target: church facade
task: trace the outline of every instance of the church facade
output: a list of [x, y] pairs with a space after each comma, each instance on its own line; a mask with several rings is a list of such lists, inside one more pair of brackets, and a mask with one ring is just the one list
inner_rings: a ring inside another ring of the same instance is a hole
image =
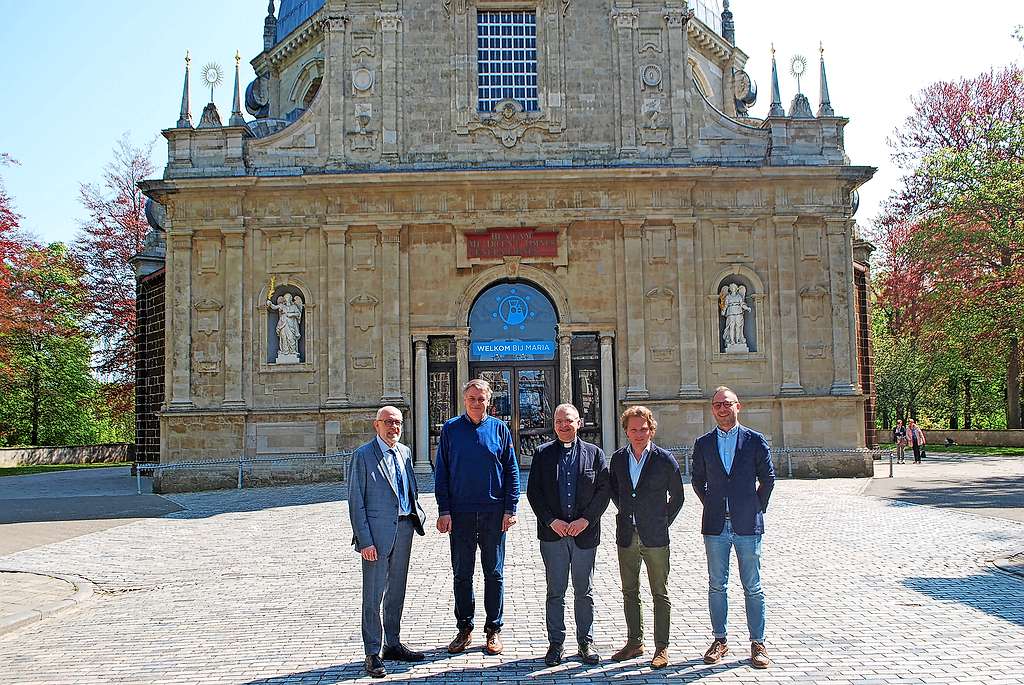
[[[713, 424], [709, 399], [716, 385], [732, 386], [744, 403], [743, 422], [765, 433], [798, 475], [869, 475], [874, 438], [867, 308], [867, 245], [855, 236], [856, 190], [875, 170], [851, 165], [844, 149], [845, 118], [833, 114], [821, 63], [822, 98], [816, 114], [801, 94], [784, 110], [773, 68], [771, 114], [764, 120], [747, 115], [757, 93], [735, 41], [734, 17], [710, 0], [284, 0], [264, 21], [264, 51], [252, 61], [257, 78], [243, 90], [236, 75], [234, 111], [225, 125], [211, 104], [193, 126], [187, 73], [180, 121], [167, 131], [168, 163], [162, 178], [145, 182], [155, 232], [140, 259], [139, 453], [170, 462], [335, 453], [366, 441], [374, 411], [384, 403], [402, 408], [417, 467], [428, 469], [440, 423], [461, 411], [459, 386], [472, 377], [485, 377], [495, 389], [491, 412], [510, 423], [524, 467], [538, 444], [553, 437], [552, 413], [559, 402], [574, 402], [585, 420], [583, 435], [610, 451], [624, 441], [616, 417], [630, 403], [649, 405], [659, 420], [658, 444], [687, 447]], [[231, 473], [170, 470], [156, 484], [164, 491], [227, 484]], [[268, 463], [253, 479], [299, 480], [323, 476], [316, 469]]]

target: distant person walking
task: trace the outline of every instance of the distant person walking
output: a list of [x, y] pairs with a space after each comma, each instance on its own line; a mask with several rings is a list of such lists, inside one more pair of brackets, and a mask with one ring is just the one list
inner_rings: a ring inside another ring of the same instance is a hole
[[906, 429], [907, 434], [907, 438], [912, 448], [914, 456], [914, 463], [918, 464], [922, 463], [922, 458], [924, 454], [924, 446], [926, 443], [925, 435], [921, 428], [917, 425], [914, 419], [909, 419]]
[[896, 463], [901, 464], [905, 463], [905, 449], [907, 445], [907, 431], [901, 418], [892, 429], [892, 435], [896, 450]]

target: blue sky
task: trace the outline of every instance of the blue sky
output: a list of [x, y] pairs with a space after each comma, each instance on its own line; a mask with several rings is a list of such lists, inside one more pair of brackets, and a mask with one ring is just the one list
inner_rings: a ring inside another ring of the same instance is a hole
[[[4, 106], [0, 107], [0, 148], [22, 164], [0, 170], [25, 227], [46, 240], [71, 240], [84, 214], [78, 200], [79, 183], [99, 181], [116, 141], [127, 131], [137, 144], [156, 140], [153, 157], [160, 174], [166, 159], [166, 146], [160, 130], [174, 125], [179, 111], [184, 51], [190, 49], [196, 70], [210, 60], [222, 64], [228, 77], [215, 96], [224, 121], [230, 113], [234, 50], [241, 50], [243, 87], [253, 76], [248, 63], [261, 49], [266, 0], [234, 0], [157, 2], [153, 0], [0, 0], [0, 42], [5, 48]], [[747, 69], [761, 90], [753, 115], [764, 116], [770, 99], [770, 44], [775, 43], [782, 81], [782, 99], [787, 108], [796, 88], [787, 68], [791, 55], [803, 54], [811, 64], [802, 86], [816, 110], [818, 42], [824, 41], [831, 99], [837, 114], [852, 119], [846, 130], [847, 151], [853, 163], [881, 167], [878, 175], [863, 190], [859, 220], [866, 225], [897, 180], [898, 172], [891, 166], [885, 140], [910, 112], [909, 97], [931, 82], [968, 76], [1024, 58], [1024, 47], [1011, 36], [1014, 26], [1024, 23], [1024, 2], [1009, 0], [969, 3], [958, 0], [864, 0], [858, 3], [823, 2], [819, 0], [732, 0], [739, 46], [750, 56]], [[196, 121], [208, 95], [193, 80], [193, 116]], [[573, 0], [607, 4], [609, 0]]]

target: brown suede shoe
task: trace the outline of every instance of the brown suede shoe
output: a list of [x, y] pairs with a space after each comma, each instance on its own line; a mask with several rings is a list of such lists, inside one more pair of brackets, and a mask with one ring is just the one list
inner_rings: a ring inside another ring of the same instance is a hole
[[471, 641], [472, 629], [460, 629], [458, 633], [448, 646], [448, 653], [453, 654], [461, 653], [470, 645]]
[[611, 660], [618, 662], [628, 660], [640, 656], [644, 654], [644, 647], [643, 643], [639, 643], [627, 642], [625, 646], [611, 656]]
[[765, 647], [763, 643], [755, 642], [751, 642], [751, 666], [758, 669], [765, 669], [769, 667], [770, 661]]
[[484, 649], [485, 652], [490, 655], [497, 655], [502, 653], [503, 649], [503, 645], [499, 631], [491, 631], [486, 633], [486, 643]]
[[651, 669], [658, 669], [665, 668], [669, 663], [668, 651], [667, 647], [658, 647], [651, 662]]
[[705, 653], [703, 658], [705, 664], [717, 664], [723, 657], [729, 653], [729, 648], [725, 641], [716, 638]]

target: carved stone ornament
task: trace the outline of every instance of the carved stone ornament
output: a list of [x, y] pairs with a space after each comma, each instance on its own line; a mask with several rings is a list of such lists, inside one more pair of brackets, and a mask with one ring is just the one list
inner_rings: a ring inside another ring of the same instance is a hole
[[693, 12], [691, 10], [682, 8], [670, 8], [666, 10], [665, 18], [667, 25], [671, 28], [682, 28], [689, 20], [693, 16]]
[[499, 139], [505, 147], [512, 148], [518, 143], [528, 130], [533, 129], [544, 130], [548, 125], [539, 114], [526, 113], [519, 102], [511, 99], [504, 99], [495, 104], [495, 112], [491, 115], [484, 117], [478, 122], [470, 122], [470, 131], [484, 130], [489, 131]]
[[806, 288], [800, 291], [801, 303], [801, 309], [804, 316], [813, 321], [822, 317], [824, 312], [824, 300], [828, 293], [826, 289], [819, 285], [811, 288]]
[[617, 27], [621, 29], [637, 29], [639, 21], [639, 8], [617, 8], [612, 9], [611, 16], [612, 20], [615, 22]]
[[364, 67], [356, 68], [352, 73], [352, 82], [354, 91], [358, 93], [364, 93], [368, 91], [373, 87], [375, 79], [374, 72]]
[[205, 299], [193, 305], [196, 312], [196, 331], [201, 334], [210, 335], [220, 330], [220, 315], [222, 308], [222, 304], [213, 300]]
[[377, 12], [376, 17], [381, 27], [381, 30], [385, 32], [395, 32], [399, 31], [402, 20], [402, 14], [399, 12]]
[[353, 326], [365, 332], [375, 325], [375, 309], [379, 301], [374, 297], [365, 293], [353, 298], [349, 301], [351, 309], [351, 318]]
[[278, 338], [278, 352], [275, 362], [277, 364], [297, 364], [301, 363], [299, 352], [299, 342], [301, 338], [301, 324], [305, 306], [301, 297], [286, 292], [285, 294], [278, 297], [276, 302], [267, 299], [267, 308], [278, 312], [278, 320], [275, 327], [275, 332]]
[[507, 275], [509, 279], [514, 280], [518, 278], [521, 262], [521, 256], [504, 256], [503, 259]]
[[650, 315], [652, 320], [663, 323], [672, 320], [674, 311], [675, 294], [671, 289], [665, 288], [654, 288], [646, 293], [646, 297], [649, 301]]
[[641, 79], [642, 83], [645, 88], [659, 88], [662, 82], [662, 70], [657, 64], [648, 64], [641, 68]]

